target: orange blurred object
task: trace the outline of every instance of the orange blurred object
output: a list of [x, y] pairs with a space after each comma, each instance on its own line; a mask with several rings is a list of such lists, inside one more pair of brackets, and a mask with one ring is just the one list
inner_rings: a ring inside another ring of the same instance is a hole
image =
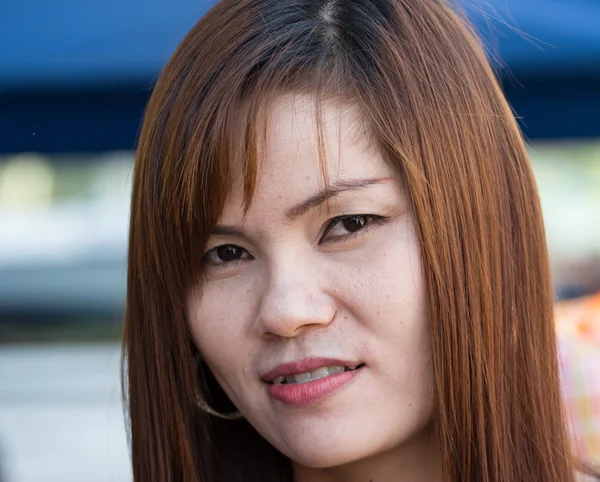
[[556, 311], [556, 321], [559, 346], [563, 392], [570, 426], [578, 455], [586, 461], [600, 464], [600, 293], [592, 296], [563, 302], [558, 305]]

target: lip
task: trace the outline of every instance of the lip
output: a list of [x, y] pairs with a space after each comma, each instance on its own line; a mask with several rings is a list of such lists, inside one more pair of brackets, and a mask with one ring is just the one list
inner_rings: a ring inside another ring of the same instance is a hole
[[309, 358], [298, 362], [283, 364], [264, 375], [263, 380], [268, 383], [267, 390], [269, 395], [274, 399], [286, 405], [297, 407], [313, 404], [321, 401], [333, 394], [353, 380], [364, 367], [327, 376], [327, 377], [298, 384], [273, 384], [272, 382], [276, 377], [301, 373], [326, 366], [338, 365], [347, 366], [357, 366], [363, 364], [359, 362], [352, 362], [327, 358]]
[[362, 362], [344, 360], [321, 357], [312, 357], [294, 362], [280, 364], [272, 370], [268, 372], [261, 377], [264, 381], [273, 383], [272, 382], [280, 376], [288, 376], [315, 370], [322, 367], [331, 366], [359, 366]]

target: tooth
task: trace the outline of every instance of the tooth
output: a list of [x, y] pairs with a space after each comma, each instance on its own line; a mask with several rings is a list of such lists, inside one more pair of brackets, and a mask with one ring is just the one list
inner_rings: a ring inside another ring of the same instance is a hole
[[311, 376], [310, 372], [307, 372], [303, 373], [297, 374], [293, 376], [295, 383], [303, 383], [307, 382], [311, 380]]
[[333, 367], [322, 367], [310, 372], [311, 379], [318, 379], [323, 378], [328, 376], [333, 373], [332, 372]]
[[[294, 375], [280, 376], [273, 381], [274, 384], [278, 383], [299, 384], [322, 378], [346, 371], [346, 367], [342, 366], [327, 366], [316, 369], [310, 372], [306, 372]], [[350, 369], [354, 369], [357, 367], [348, 367]]]
[[345, 367], [341, 366], [328, 366], [326, 367], [322, 367], [311, 372], [310, 373], [312, 380], [322, 378], [345, 371]]

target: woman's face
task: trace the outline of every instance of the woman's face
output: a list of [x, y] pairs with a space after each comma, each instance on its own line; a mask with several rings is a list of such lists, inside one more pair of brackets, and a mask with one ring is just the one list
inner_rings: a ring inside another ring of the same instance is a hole
[[318, 468], [336, 466], [408, 446], [423, 432], [431, 418], [432, 394], [426, 300], [417, 235], [407, 196], [380, 155], [369, 143], [352, 109], [325, 105], [323, 129], [330, 200], [325, 202], [323, 176], [319, 161], [314, 101], [311, 97], [287, 96], [275, 103], [269, 118], [266, 145], [262, 147], [259, 179], [250, 209], [244, 218], [242, 184], [231, 192], [221, 218], [206, 248], [206, 277], [201, 294], [193, 289], [188, 296], [187, 315], [196, 345], [225, 392], [247, 419], [271, 444], [301, 466]]

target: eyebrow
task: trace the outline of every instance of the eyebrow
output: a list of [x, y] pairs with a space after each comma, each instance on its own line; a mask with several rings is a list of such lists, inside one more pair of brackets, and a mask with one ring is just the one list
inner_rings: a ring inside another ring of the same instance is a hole
[[[344, 192], [358, 190], [390, 180], [392, 178], [365, 178], [367, 179], [347, 180], [340, 180], [335, 182], [304, 201], [292, 207], [286, 211], [285, 215], [288, 220], [292, 221], [324, 203], [328, 199], [334, 197]], [[223, 225], [216, 225], [213, 231], [213, 235], [230, 236], [239, 236], [243, 238], [244, 234], [241, 229], [235, 226]]]
[[359, 190], [372, 185], [379, 184], [387, 180], [383, 178], [366, 178], [368, 179], [350, 180], [340, 180], [328, 186], [306, 200], [298, 204], [287, 210], [285, 216], [291, 221], [306, 214], [310, 210], [321, 205], [328, 199], [336, 196], [343, 192]]

